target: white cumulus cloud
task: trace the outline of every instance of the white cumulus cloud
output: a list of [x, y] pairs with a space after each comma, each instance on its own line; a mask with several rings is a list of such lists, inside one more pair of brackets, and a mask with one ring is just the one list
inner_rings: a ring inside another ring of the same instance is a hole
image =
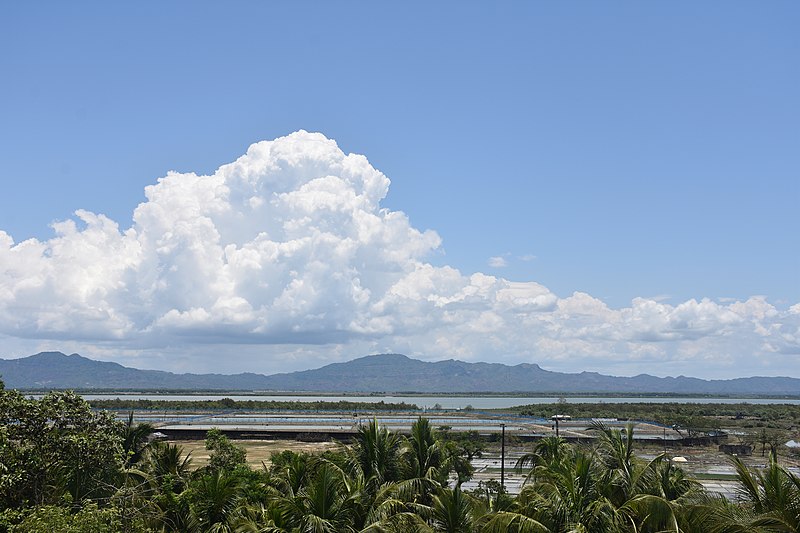
[[[433, 266], [426, 258], [442, 244], [436, 232], [417, 230], [404, 213], [380, 206], [391, 182], [361, 155], [343, 153], [335, 142], [320, 134], [301, 131], [278, 139], [253, 144], [242, 157], [209, 175], [171, 172], [145, 189], [146, 200], [135, 209], [131, 228], [123, 228], [103, 215], [79, 210], [72, 219], [53, 224], [53, 238], [18, 242], [0, 230], [0, 337], [36, 343], [48, 342], [113, 357], [114, 353], [153, 353], [174, 351], [207, 359], [222, 351], [241, 352], [247, 361], [236, 366], [258, 371], [282, 370], [279, 364], [297, 360], [292, 367], [303, 367], [377, 351], [394, 350], [430, 358], [455, 357], [513, 363], [530, 362], [573, 370], [583, 367], [630, 372], [706, 374], [800, 374], [800, 365], [792, 358], [800, 353], [800, 304], [781, 311], [761, 297], [718, 303], [704, 298], [671, 305], [653, 298], [635, 298], [629, 307], [615, 310], [588, 294], [578, 293], [561, 298], [536, 282], [515, 282], [480, 273], [466, 274], [451, 266]], [[503, 255], [488, 260], [493, 269], [508, 265]]]
[[508, 262], [504, 257], [500, 256], [494, 256], [489, 258], [488, 265], [493, 268], [503, 268], [508, 266]]

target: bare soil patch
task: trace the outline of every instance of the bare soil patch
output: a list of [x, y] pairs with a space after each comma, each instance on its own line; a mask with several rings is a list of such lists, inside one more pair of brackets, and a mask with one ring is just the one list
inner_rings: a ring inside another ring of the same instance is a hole
[[[318, 453], [325, 451], [338, 449], [340, 445], [333, 442], [299, 442], [291, 440], [271, 440], [267, 441], [247, 440], [232, 440], [233, 443], [244, 448], [247, 453], [246, 461], [253, 468], [261, 468], [262, 462], [268, 466], [270, 465], [270, 457], [272, 453], [287, 450], [295, 452]], [[209, 452], [205, 447], [205, 440], [181, 440], [177, 441], [170, 441], [170, 444], [176, 444], [183, 447], [185, 453], [191, 453], [193, 468], [199, 468], [207, 465], [209, 458]]]

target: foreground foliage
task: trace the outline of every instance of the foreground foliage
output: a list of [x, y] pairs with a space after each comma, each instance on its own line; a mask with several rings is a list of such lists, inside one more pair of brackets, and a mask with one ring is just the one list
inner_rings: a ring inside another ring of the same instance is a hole
[[477, 436], [433, 429], [425, 418], [419, 418], [407, 437], [391, 431], [374, 421], [360, 428], [354, 444], [318, 455], [283, 452], [273, 455], [270, 466], [252, 470], [245, 462], [245, 452], [217, 430], [210, 431], [205, 442], [211, 458], [207, 466], [197, 469], [179, 446], [149, 440], [153, 427], [134, 423], [132, 418], [121, 424], [105, 413], [96, 413], [79, 397], [71, 393], [52, 393], [37, 401], [0, 388], [0, 531], [23, 532], [315, 532], [663, 532], [795, 532], [800, 526], [800, 479], [779, 464], [774, 455], [765, 469], [754, 471], [735, 460], [740, 496], [736, 503], [709, 495], [663, 454], [647, 462], [635, 457], [632, 427], [621, 430], [595, 424], [596, 440], [591, 446], [572, 445], [557, 437], [542, 438], [518, 463], [517, 468], [527, 477], [520, 495], [511, 498], [496, 481], [470, 493], [461, 484], [473, 475], [469, 461], [483, 452]]

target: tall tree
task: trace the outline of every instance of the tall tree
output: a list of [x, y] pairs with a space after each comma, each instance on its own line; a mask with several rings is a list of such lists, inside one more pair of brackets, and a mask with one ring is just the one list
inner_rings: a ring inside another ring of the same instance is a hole
[[16, 391], [2, 390], [0, 394], [0, 425], [3, 429], [0, 442], [0, 502], [4, 508], [62, 502], [66, 494], [77, 505], [85, 499], [98, 499], [109, 496], [113, 489], [113, 483], [123, 468], [122, 442], [119, 424], [109, 412], [94, 413], [83, 399], [71, 392], [52, 392], [40, 399], [25, 398]]
[[446, 486], [452, 463], [445, 447], [435, 436], [428, 419], [420, 417], [412, 424], [409, 437], [406, 442], [406, 449], [404, 453], [406, 477], [411, 478], [428, 479], [436, 481], [439, 485]]
[[227, 533], [233, 531], [233, 523], [238, 505], [241, 501], [241, 488], [236, 478], [221, 470], [216, 470], [204, 475], [195, 483], [190, 486], [188, 498], [190, 502], [192, 512], [200, 531], [207, 531], [217, 533]]
[[234, 444], [218, 428], [213, 428], [207, 432], [205, 443], [206, 449], [210, 451], [209, 466], [210, 470], [232, 470], [238, 466], [244, 465], [246, 460], [246, 450], [243, 448]]
[[358, 469], [368, 484], [373, 485], [373, 490], [385, 483], [401, 480], [403, 441], [402, 436], [378, 424], [377, 420], [373, 419], [366, 425], [359, 428], [354, 444], [349, 448], [347, 464], [350, 469]]
[[145, 449], [148, 444], [148, 440], [155, 430], [154, 426], [149, 423], [134, 423], [134, 411], [130, 411], [125, 423], [121, 428], [123, 453], [126, 466], [129, 467], [139, 462]]

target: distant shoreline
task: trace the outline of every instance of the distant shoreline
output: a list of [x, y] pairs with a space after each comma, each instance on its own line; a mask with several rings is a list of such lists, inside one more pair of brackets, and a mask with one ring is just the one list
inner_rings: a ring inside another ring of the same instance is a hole
[[738, 395], [667, 393], [649, 393], [563, 392], [440, 392], [394, 391], [390, 392], [330, 391], [288, 391], [217, 389], [125, 389], [116, 388], [110, 389], [87, 388], [18, 388], [19, 393], [40, 395], [53, 391], [71, 390], [79, 394], [118, 395], [128, 396], [145, 394], [150, 395], [224, 396], [228, 395], [245, 396], [275, 396], [290, 397], [294, 396], [325, 397], [333, 396], [342, 397], [361, 397], [392, 398], [400, 396], [408, 397], [475, 398], [557, 398], [631, 398], [674, 399], [678, 398], [695, 399], [705, 399], [746, 400], [751, 399], [766, 400], [770, 399], [781, 400], [800, 400], [800, 395], [782, 395], [754, 394]]

